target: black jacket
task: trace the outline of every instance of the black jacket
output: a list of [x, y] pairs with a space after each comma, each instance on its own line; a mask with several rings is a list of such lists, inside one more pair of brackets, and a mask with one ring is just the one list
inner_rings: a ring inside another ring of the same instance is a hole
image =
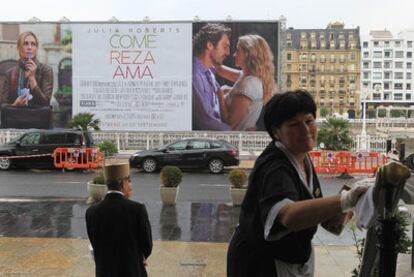
[[[309, 259], [311, 252], [311, 241], [317, 229], [317, 226], [296, 232], [292, 232], [277, 241], [265, 241], [264, 236], [264, 227], [269, 212], [274, 205], [285, 198], [295, 201], [310, 199], [315, 196], [321, 197], [319, 181], [313, 168], [313, 197], [309, 192], [300, 179], [299, 175], [283, 152], [275, 146], [273, 141], [266, 148], [256, 161], [254, 168], [250, 176], [248, 188], [241, 209], [238, 227], [229, 246], [228, 269], [229, 276], [248, 276], [252, 274], [259, 276], [275, 276], [274, 259], [278, 259], [290, 263], [304, 263]], [[270, 231], [270, 235], [283, 231], [285, 227], [275, 222]]]
[[119, 193], [109, 193], [102, 201], [88, 208], [86, 212], [86, 221], [88, 237], [94, 250], [94, 255], [96, 267], [96, 276], [119, 277], [147, 276], [143, 261], [151, 254], [152, 248], [152, 240], [151, 229], [146, 209], [144, 205], [127, 199]]

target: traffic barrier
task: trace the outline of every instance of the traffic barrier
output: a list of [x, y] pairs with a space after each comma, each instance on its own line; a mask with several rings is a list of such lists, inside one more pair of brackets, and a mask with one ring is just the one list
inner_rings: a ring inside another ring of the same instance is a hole
[[53, 154], [54, 165], [56, 168], [77, 169], [83, 169], [96, 168], [100, 167], [102, 160], [103, 162], [104, 155], [103, 153], [94, 148], [56, 148]]
[[312, 161], [316, 172], [319, 173], [331, 174], [333, 173], [337, 174], [346, 173], [359, 173], [374, 174], [380, 166], [384, 165], [387, 161], [387, 158], [385, 154], [381, 154], [378, 152], [358, 152], [352, 153], [348, 151], [313, 151], [309, 154]]

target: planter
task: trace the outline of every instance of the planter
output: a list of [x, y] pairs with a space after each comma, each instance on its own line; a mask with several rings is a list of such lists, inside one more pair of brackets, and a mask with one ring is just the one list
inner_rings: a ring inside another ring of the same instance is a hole
[[178, 193], [179, 187], [162, 187], [161, 185], [160, 189], [160, 193], [161, 199], [163, 204], [170, 205], [175, 205]]
[[100, 201], [104, 198], [107, 192], [107, 186], [104, 184], [95, 184], [91, 181], [87, 183], [87, 189], [89, 196], [89, 197], [86, 203], [90, 205]]
[[246, 190], [248, 189], [244, 188], [235, 188], [231, 187], [230, 189], [231, 199], [232, 197], [233, 206], [240, 206], [245, 196]]

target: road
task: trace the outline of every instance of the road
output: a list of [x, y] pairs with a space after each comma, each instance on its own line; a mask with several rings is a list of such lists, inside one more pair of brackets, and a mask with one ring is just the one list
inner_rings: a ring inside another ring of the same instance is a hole
[[[11, 198], [63, 198], [82, 199], [87, 197], [86, 183], [94, 177], [94, 172], [82, 172], [78, 171], [70, 172], [64, 172], [56, 170], [10, 170], [0, 172], [0, 198], [6, 199]], [[227, 173], [215, 175], [210, 173], [190, 172], [184, 172], [182, 181], [179, 192], [178, 201], [198, 203], [226, 203], [231, 202], [229, 194], [229, 187], [227, 179]], [[144, 203], [160, 201], [159, 190], [159, 173], [152, 174], [148, 174], [132, 169], [131, 174], [134, 192], [133, 199]], [[334, 179], [321, 179], [322, 189], [324, 195], [331, 195], [337, 193], [343, 184], [355, 181], [357, 179], [346, 180]]]

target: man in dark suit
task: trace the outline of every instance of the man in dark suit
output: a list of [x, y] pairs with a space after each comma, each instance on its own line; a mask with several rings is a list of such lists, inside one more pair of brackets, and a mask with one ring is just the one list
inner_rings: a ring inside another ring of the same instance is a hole
[[145, 268], [147, 257], [151, 254], [152, 248], [152, 240], [151, 229], [146, 209], [144, 205], [127, 199], [131, 196], [132, 190], [132, 185], [129, 176], [129, 164], [117, 161], [114, 161], [104, 166], [104, 172], [106, 183], [108, 187], [108, 192], [104, 200], [88, 208], [86, 212], [86, 219], [87, 231], [93, 250], [96, 268], [96, 276], [119, 277], [148, 276]]

